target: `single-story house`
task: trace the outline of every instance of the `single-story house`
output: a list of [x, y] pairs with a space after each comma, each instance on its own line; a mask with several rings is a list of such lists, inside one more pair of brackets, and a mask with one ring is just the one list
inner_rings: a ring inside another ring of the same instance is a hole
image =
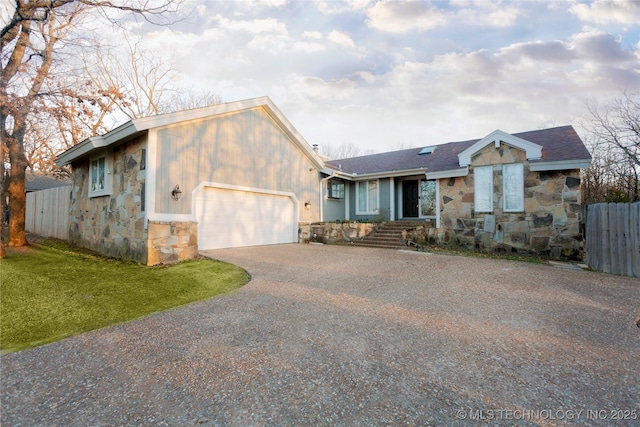
[[424, 219], [442, 240], [454, 239], [483, 248], [502, 245], [541, 251], [558, 247], [566, 253], [576, 250], [575, 242], [581, 241], [580, 223], [579, 170], [590, 164], [590, 155], [571, 126], [511, 135], [497, 130], [481, 140], [458, 142], [327, 162], [307, 143], [269, 98], [264, 97], [132, 120], [101, 136], [91, 137], [58, 156], [56, 164], [73, 166], [70, 212], [70, 240], [108, 255], [133, 259], [149, 265], [191, 258], [205, 249], [298, 242], [304, 225], [323, 221]]
[[431, 237], [439, 241], [451, 241], [482, 250], [515, 249], [547, 254], [555, 258], [579, 256], [581, 245], [580, 169], [590, 166], [591, 156], [572, 126], [562, 127], [512, 134], [497, 130], [481, 139], [449, 143], [332, 161], [325, 163], [333, 172], [327, 180], [327, 195], [324, 212], [324, 220], [424, 220], [430, 222]]

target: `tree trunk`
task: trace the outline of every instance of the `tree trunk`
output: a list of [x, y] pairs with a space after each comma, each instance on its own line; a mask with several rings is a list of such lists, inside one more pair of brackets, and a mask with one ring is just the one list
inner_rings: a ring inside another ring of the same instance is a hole
[[[25, 181], [25, 173], [26, 165], [22, 166], [16, 165], [12, 162], [9, 186], [10, 207], [9, 234], [7, 244], [11, 247], [28, 245], [25, 229], [26, 221], [26, 204]], [[19, 170], [14, 172], [15, 168]]]
[[[6, 184], [5, 161], [6, 159], [4, 139], [4, 132], [0, 131], [0, 135], [3, 135], [2, 144], [0, 144], [0, 259], [4, 259], [6, 257], [5, 240], [5, 225], [6, 217], [5, 213], [6, 205]], [[4, 126], [4, 121], [0, 113], [0, 126]], [[4, 127], [0, 128], [0, 129], [4, 129]]]
[[23, 132], [14, 132], [13, 140], [8, 144], [10, 164], [10, 173], [7, 191], [9, 195], [9, 208], [10, 214], [7, 245], [11, 247], [22, 246], [28, 245], [25, 229], [26, 221], [26, 198], [25, 185], [27, 161], [24, 151], [21, 149], [22, 141], [15, 140], [23, 137]]
[[[5, 213], [5, 207], [4, 196], [5, 192], [0, 190], [0, 197], [2, 200], [0, 203], [1, 208], [0, 213], [0, 259], [6, 258], [5, 241], [5, 220], [6, 222]], [[4, 170], [2, 170], [3, 184], [4, 186]], [[3, 167], [0, 169], [4, 169]]]

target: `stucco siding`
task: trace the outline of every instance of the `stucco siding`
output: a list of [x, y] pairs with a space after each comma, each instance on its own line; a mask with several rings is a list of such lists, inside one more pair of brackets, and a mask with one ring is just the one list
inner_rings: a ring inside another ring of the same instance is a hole
[[[230, 185], [294, 193], [298, 199], [300, 208], [300, 221], [314, 221], [320, 218], [318, 172], [306, 155], [267, 114], [261, 107], [164, 128], [157, 129], [155, 212], [160, 213], [192, 214], [193, 190], [205, 181]], [[170, 192], [177, 185], [181, 186], [182, 196], [178, 202], [171, 199]], [[304, 206], [307, 201], [311, 204], [308, 209]]]
[[391, 200], [390, 191], [391, 181], [389, 178], [379, 179], [379, 215], [385, 220], [389, 220], [391, 211]]
[[341, 221], [346, 219], [346, 206], [347, 200], [352, 199], [349, 196], [349, 182], [344, 182], [345, 190], [344, 198], [341, 199], [327, 198], [327, 185], [329, 185], [329, 181], [323, 181], [323, 193], [322, 198], [324, 206], [324, 215], [323, 217], [324, 221], [329, 222]]

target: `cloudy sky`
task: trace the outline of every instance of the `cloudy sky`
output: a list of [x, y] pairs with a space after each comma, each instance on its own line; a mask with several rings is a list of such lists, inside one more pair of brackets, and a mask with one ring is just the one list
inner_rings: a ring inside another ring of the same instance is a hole
[[287, 0], [245, 1], [184, 0], [183, 20], [165, 28], [142, 23], [136, 28], [152, 48], [173, 62], [188, 84], [218, 93], [225, 102], [268, 95], [311, 145], [353, 143], [362, 150], [382, 151], [484, 137], [497, 128], [511, 133], [568, 124], [578, 127], [578, 117], [585, 115], [586, 102], [604, 102], [624, 90], [640, 90], [640, 2], [616, 0], [576, 1], [375, 1], [371, 0], [333, 1], [291, 1]]

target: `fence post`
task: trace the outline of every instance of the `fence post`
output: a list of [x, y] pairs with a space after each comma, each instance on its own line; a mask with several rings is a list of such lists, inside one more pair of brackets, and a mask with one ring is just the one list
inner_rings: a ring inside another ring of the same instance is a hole
[[631, 276], [640, 277], [640, 202], [635, 202], [630, 205], [630, 248], [631, 258], [630, 265], [632, 273]]

